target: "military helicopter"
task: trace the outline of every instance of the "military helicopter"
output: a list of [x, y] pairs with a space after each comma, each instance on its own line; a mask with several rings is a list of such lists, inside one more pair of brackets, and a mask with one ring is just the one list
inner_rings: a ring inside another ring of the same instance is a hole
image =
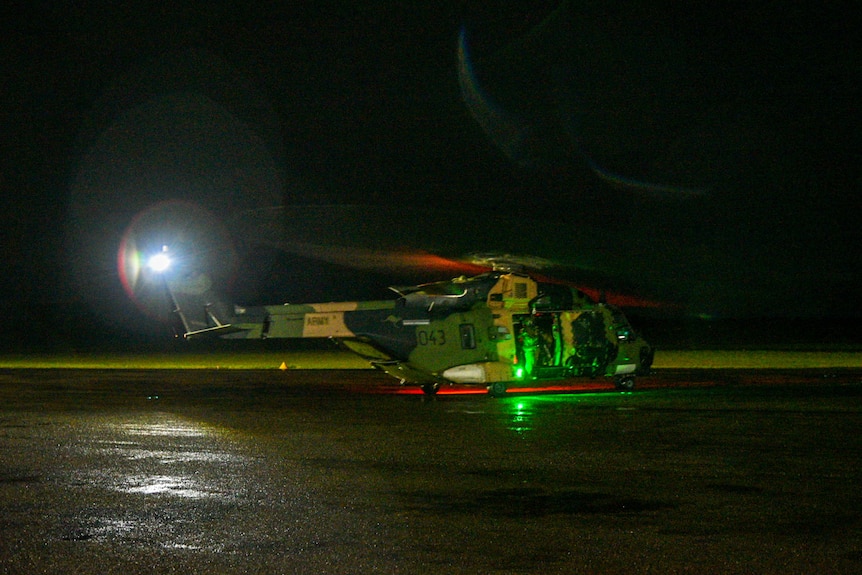
[[196, 271], [170, 273], [171, 254], [166, 246], [149, 260], [149, 268], [161, 274], [183, 327], [185, 338], [217, 337], [229, 339], [329, 338], [368, 361], [372, 366], [400, 380], [403, 385], [418, 385], [427, 394], [434, 395], [442, 386], [456, 384], [485, 386], [493, 397], [504, 395], [509, 387], [576, 377], [611, 378], [619, 390], [632, 390], [636, 376], [649, 373], [654, 350], [632, 328], [620, 308], [595, 301], [577, 288], [538, 280], [503, 262], [495, 262], [492, 270], [471, 277], [461, 276], [448, 280], [407, 287], [390, 287], [397, 297], [389, 300], [272, 305], [245, 307], [229, 305], [219, 298], [208, 274]]

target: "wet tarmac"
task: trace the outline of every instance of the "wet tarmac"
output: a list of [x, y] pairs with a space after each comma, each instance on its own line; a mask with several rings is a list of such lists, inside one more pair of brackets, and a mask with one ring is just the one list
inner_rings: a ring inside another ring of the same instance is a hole
[[599, 385], [518, 393], [499, 399], [464, 392], [429, 398], [400, 391], [387, 376], [371, 371], [158, 371], [21, 370], [0, 372], [0, 573], [630, 573], [856, 573], [862, 571], [862, 438], [862, 372], [857, 370], [773, 371], [659, 371], [633, 393], [619, 393]]

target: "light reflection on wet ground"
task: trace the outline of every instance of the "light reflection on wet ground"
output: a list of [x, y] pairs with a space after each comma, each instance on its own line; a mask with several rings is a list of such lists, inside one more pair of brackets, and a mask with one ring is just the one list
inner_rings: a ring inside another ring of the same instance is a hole
[[[199, 505], [233, 505], [247, 495], [241, 473], [247, 462], [237, 447], [212, 428], [202, 423], [161, 412], [147, 413], [130, 412], [106, 417], [97, 413], [75, 418], [68, 441], [61, 448], [61, 458], [72, 463], [68, 481], [48, 471], [46, 481], [67, 492], [68, 500], [89, 502], [76, 512], [57, 517], [55, 529], [60, 540], [101, 545], [119, 544], [191, 551], [223, 552], [224, 544], [209, 537], [204, 530], [197, 529], [195, 518], [200, 515]], [[85, 434], [77, 427], [83, 425]]]
[[715, 374], [667, 373], [650, 381], [637, 393], [517, 394], [498, 400], [471, 394], [433, 398], [356, 390], [394, 391], [387, 378], [375, 379], [375, 372], [140, 374], [61, 372], [0, 375], [0, 573], [427, 573], [715, 572], [730, 573], [858, 572], [862, 564], [862, 498], [859, 494], [862, 412], [862, 372]]
[[200, 449], [202, 443], [206, 446], [218, 441], [217, 434], [203, 425], [178, 419], [168, 414], [155, 413], [137, 421], [104, 422], [100, 424], [103, 428], [95, 433], [117, 438], [113, 440], [98, 439], [96, 449], [105, 457], [111, 459], [107, 469], [97, 470], [87, 477], [78, 478], [85, 483], [132, 494], [164, 495], [194, 499], [213, 497], [227, 497], [238, 492], [238, 488], [229, 484], [230, 473], [213, 474], [215, 481], [205, 482], [206, 475], [194, 472], [195, 468], [187, 464], [204, 464], [229, 471], [231, 466], [242, 466], [245, 460], [242, 456], [219, 449]]

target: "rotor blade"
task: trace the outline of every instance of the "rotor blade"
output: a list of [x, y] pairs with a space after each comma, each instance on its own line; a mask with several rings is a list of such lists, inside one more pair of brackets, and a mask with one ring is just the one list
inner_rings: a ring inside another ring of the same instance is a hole
[[[495, 268], [528, 273], [535, 277], [540, 272], [546, 281], [575, 286], [593, 298], [624, 307], [662, 308], [676, 306], [632, 283], [618, 269], [626, 269], [614, 251], [600, 244], [607, 235], [588, 225], [570, 226], [564, 221], [541, 222], [497, 214], [458, 212], [419, 207], [330, 205], [326, 206], [280, 206], [243, 212], [230, 224], [236, 234], [250, 244], [270, 247], [290, 254], [355, 269], [409, 274], [414, 278], [421, 273], [446, 275], [475, 275]], [[558, 230], [565, 230], [565, 242], [558, 241]], [[343, 245], [347, 237], [352, 245]]]
[[283, 240], [281, 241], [260, 241], [259, 244], [266, 245], [288, 253], [339, 265], [349, 268], [367, 270], [444, 272], [458, 274], [475, 274], [487, 271], [490, 267], [475, 264], [420, 251], [382, 251], [365, 248], [316, 244], [303, 242]]

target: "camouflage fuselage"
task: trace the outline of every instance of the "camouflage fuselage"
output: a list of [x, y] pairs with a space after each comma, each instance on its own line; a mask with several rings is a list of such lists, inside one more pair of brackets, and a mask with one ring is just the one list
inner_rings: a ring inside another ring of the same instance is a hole
[[519, 274], [495, 272], [482, 275], [396, 290], [400, 297], [393, 300], [307, 304], [290, 304], [238, 310], [227, 338], [332, 338], [368, 360], [373, 365], [406, 382], [425, 384], [447, 382], [484, 384], [577, 376], [602, 376], [625, 377], [648, 371], [653, 356], [650, 347], [636, 336], [619, 309], [592, 301], [578, 290], [553, 284], [544, 284]]

